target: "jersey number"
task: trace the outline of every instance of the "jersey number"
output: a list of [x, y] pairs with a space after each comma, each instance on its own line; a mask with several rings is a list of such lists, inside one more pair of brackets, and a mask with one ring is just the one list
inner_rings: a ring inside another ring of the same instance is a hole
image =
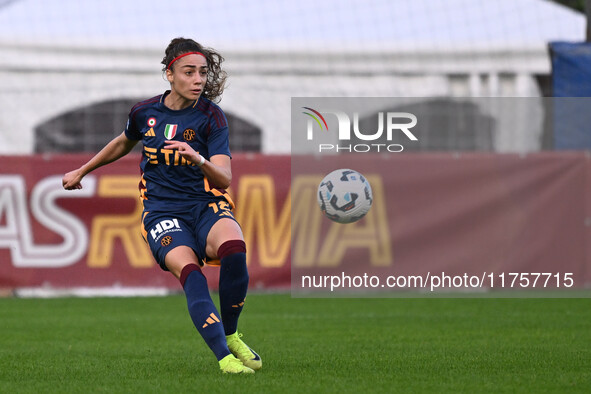
[[230, 209], [230, 205], [228, 202], [224, 201], [218, 201], [217, 203], [213, 202], [208, 204], [208, 206], [212, 208], [214, 212], [215, 213], [219, 213], [220, 216], [228, 216], [233, 217], [232, 213]]

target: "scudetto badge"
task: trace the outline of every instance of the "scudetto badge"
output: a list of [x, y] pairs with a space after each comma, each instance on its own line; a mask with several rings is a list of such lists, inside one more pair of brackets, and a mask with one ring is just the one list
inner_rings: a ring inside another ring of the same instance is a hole
[[173, 139], [176, 134], [177, 129], [178, 125], [176, 124], [166, 124], [164, 132], [164, 135], [166, 139]]

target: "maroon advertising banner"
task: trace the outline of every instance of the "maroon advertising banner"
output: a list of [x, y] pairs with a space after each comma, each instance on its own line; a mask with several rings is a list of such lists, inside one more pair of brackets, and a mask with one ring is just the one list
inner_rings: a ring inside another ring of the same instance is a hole
[[[336, 169], [350, 169], [360, 172], [370, 182], [373, 193], [373, 205], [365, 217], [357, 222], [341, 225], [324, 218], [317, 220], [294, 204], [293, 222], [292, 293], [384, 293], [407, 290], [429, 293], [444, 290], [475, 292], [495, 290], [564, 290], [587, 287], [591, 282], [589, 215], [590, 160], [587, 154], [547, 152], [526, 155], [496, 154], [437, 154], [387, 155], [383, 154], [325, 155], [312, 159], [304, 156], [292, 158], [292, 189], [297, 186], [296, 180], [310, 177], [309, 191], [325, 175]], [[306, 187], [292, 191], [292, 200], [305, 195]]]
[[[460, 154], [356, 155], [354, 161], [347, 155], [337, 155], [326, 158], [300, 156], [234, 155], [231, 194], [237, 206], [235, 216], [242, 226], [247, 244], [251, 289], [305, 289], [301, 277], [372, 274], [381, 278], [442, 273], [490, 278], [485, 288], [496, 287], [503, 273], [570, 273], [575, 289], [591, 284], [590, 242], [591, 182], [590, 160], [585, 153], [551, 153], [526, 155]], [[179, 283], [156, 265], [140, 234], [139, 156], [132, 154], [85, 177], [82, 190], [66, 191], [61, 188], [61, 176], [89, 159], [91, 155], [4, 156], [0, 168], [0, 289], [141, 288], [162, 288], [180, 291]], [[323, 176], [335, 168], [353, 168], [366, 176], [372, 185], [374, 202], [366, 217], [352, 224], [336, 224], [322, 216], [317, 203], [317, 186]], [[212, 287], [217, 288], [218, 268], [208, 266], [204, 271]], [[562, 275], [559, 279], [561, 286], [569, 283]]]
[[[3, 157], [0, 169], [0, 289], [34, 288], [56, 289], [79, 288], [166, 288], [181, 291], [178, 281], [158, 267], [140, 233], [140, 219], [142, 208], [138, 192], [140, 156], [132, 154], [97, 170], [82, 180], [83, 190], [64, 191], [60, 182], [64, 173], [78, 167], [89, 159], [92, 155], [77, 154], [71, 155]], [[243, 227], [248, 247], [248, 260], [252, 289], [287, 288], [290, 282], [289, 249], [289, 213], [290, 161], [288, 157], [253, 155], [233, 155], [233, 187], [230, 191], [236, 202], [242, 200], [240, 210], [235, 213]], [[212, 288], [217, 288], [218, 268], [206, 267], [204, 271]], [[283, 211], [284, 223], [277, 223], [274, 213]]]

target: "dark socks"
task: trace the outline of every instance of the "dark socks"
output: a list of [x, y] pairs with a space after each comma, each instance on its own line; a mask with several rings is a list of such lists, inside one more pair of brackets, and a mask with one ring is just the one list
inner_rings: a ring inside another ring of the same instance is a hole
[[231, 240], [222, 244], [218, 250], [218, 256], [221, 262], [219, 284], [220, 310], [224, 327], [225, 335], [234, 334], [237, 330], [238, 319], [243, 308], [248, 286], [249, 279], [246, 262], [246, 250], [245, 243], [240, 240]]
[[213, 352], [219, 361], [230, 353], [226, 343], [224, 327], [220, 320], [218, 313], [210, 296], [206, 279], [197, 265], [193, 264], [189, 264], [183, 268], [180, 278], [181, 285], [183, 286], [185, 292], [189, 313], [195, 326], [207, 344]]

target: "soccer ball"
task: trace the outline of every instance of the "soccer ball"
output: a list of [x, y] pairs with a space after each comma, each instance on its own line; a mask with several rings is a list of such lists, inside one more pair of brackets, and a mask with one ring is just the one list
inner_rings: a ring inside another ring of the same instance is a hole
[[338, 169], [325, 176], [318, 188], [318, 203], [323, 213], [330, 219], [339, 223], [352, 223], [364, 217], [372, 206], [373, 198], [371, 187], [366, 178], [358, 172], [350, 169]]

